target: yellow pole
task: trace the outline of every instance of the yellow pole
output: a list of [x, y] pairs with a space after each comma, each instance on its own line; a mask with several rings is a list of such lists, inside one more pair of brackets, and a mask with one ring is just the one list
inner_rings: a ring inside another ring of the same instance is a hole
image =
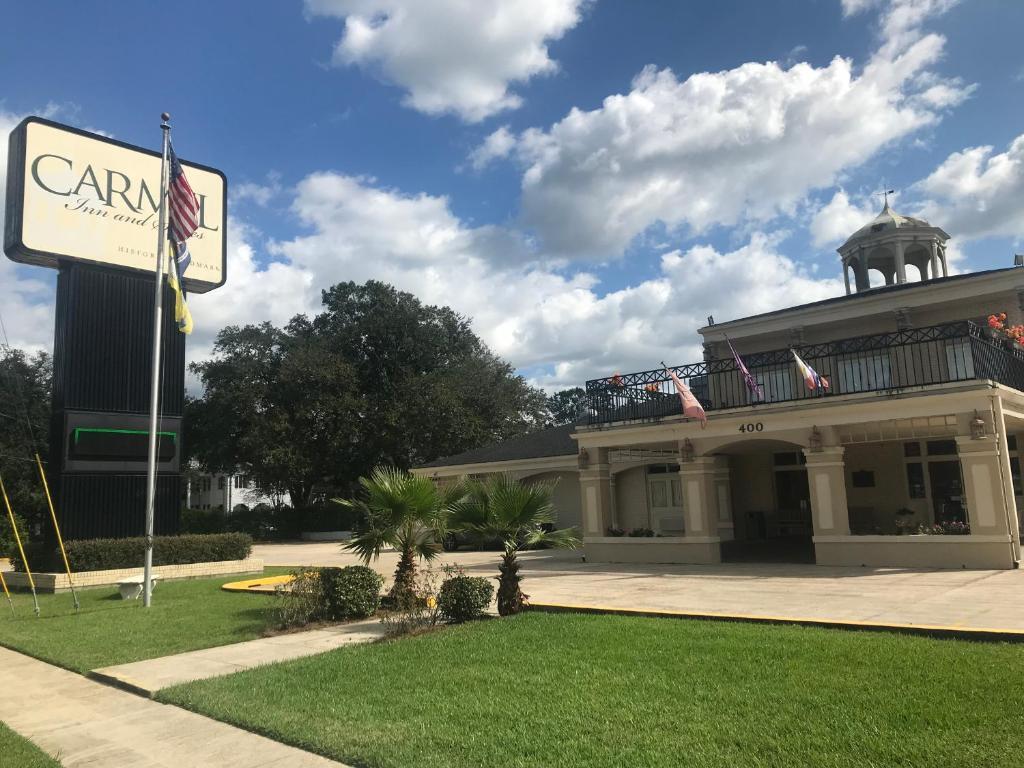
[[4, 593], [7, 599], [11, 609], [13, 616], [15, 612], [12, 599], [2, 571], [0, 571], [0, 585], [2, 585]]
[[72, 593], [76, 612], [80, 609], [80, 604], [74, 587], [72, 575], [64, 544], [58, 523], [47, 480], [40, 456], [36, 452], [35, 457], [47, 499], [50, 512], [66, 571], [68, 578], [69, 586]]
[[36, 591], [34, 580], [22, 543], [15, 519], [4, 484], [0, 475], [0, 492], [2, 494], [13, 532], [15, 537], [22, 561], [26, 571], [32, 592], [34, 604], [34, 610], [37, 617], [40, 615], [40, 611]]

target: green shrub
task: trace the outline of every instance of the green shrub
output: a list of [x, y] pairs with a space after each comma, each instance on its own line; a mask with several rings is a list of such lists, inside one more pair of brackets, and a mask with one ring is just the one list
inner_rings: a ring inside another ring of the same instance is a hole
[[[185, 564], [245, 559], [251, 554], [252, 537], [239, 533], [193, 534], [154, 537], [153, 565]], [[76, 540], [64, 542], [71, 569], [76, 572], [141, 567], [144, 559], [145, 538]], [[55, 548], [46, 548], [36, 552], [27, 552], [32, 570], [45, 571], [64, 571], [59, 551]], [[16, 570], [24, 570], [19, 558], [11, 561]]]
[[[5, 514], [0, 514], [0, 557], [11, 557], [13, 558], [18, 556], [18, 550], [15, 537], [10, 522], [10, 518]], [[29, 545], [28, 538], [28, 530], [25, 521], [19, 515], [15, 514], [15, 519], [23, 545], [27, 547]], [[28, 553], [30, 558], [32, 553]]]
[[208, 510], [188, 508], [181, 511], [180, 532], [184, 534], [201, 534], [222, 533], [227, 530], [226, 514], [218, 509]]
[[494, 594], [494, 588], [489, 579], [482, 577], [473, 577], [460, 574], [447, 579], [442, 583], [437, 600], [439, 611], [444, 618], [451, 622], [460, 623], [480, 618], [485, 614]]
[[278, 617], [283, 627], [301, 626], [314, 621], [336, 621], [366, 618], [374, 614], [380, 605], [380, 594], [384, 579], [372, 569], [364, 566], [349, 566], [344, 568], [308, 568], [293, 572], [294, 579], [287, 590], [278, 591], [282, 599], [278, 609]]
[[369, 567], [356, 565], [343, 568], [321, 568], [324, 595], [327, 603], [328, 618], [339, 620], [365, 618], [374, 614], [380, 605], [380, 594], [384, 579], [375, 571]]

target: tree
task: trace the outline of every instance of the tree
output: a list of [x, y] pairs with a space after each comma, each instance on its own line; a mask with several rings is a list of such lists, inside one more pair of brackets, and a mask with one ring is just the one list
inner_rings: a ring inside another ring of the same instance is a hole
[[360, 405], [352, 366], [315, 333], [306, 319], [298, 316], [283, 331], [267, 323], [257, 326], [227, 327], [218, 335], [211, 360], [190, 366], [205, 386], [204, 396], [186, 405], [186, 446], [206, 471], [234, 473], [243, 468], [262, 492], [272, 495], [287, 490], [296, 509], [307, 507], [333, 486], [337, 463], [351, 462], [357, 452], [355, 437], [358, 431]]
[[462, 532], [482, 542], [497, 539], [503, 541], [497, 601], [499, 614], [505, 616], [521, 612], [526, 596], [521, 592], [517, 553], [525, 547], [544, 545], [560, 548], [576, 548], [580, 542], [574, 529], [544, 530], [555, 522], [555, 509], [552, 502], [553, 483], [523, 484], [505, 473], [491, 475], [483, 481], [468, 481], [463, 497], [452, 504], [448, 525], [454, 530]]
[[424, 305], [411, 295], [379, 282], [361, 284], [341, 283], [323, 293], [324, 311], [311, 319], [299, 315], [281, 330], [270, 324], [226, 328], [217, 336], [213, 359], [190, 366], [205, 388], [204, 396], [186, 407], [186, 448], [207, 471], [245, 471], [264, 492], [287, 489], [297, 507], [336, 495], [349, 495], [357, 486], [357, 481], [382, 463], [402, 469], [524, 433], [544, 424], [545, 396], [495, 356], [471, 330], [469, 321], [448, 308]]
[[[52, 357], [43, 351], [30, 356], [20, 349], [7, 348], [0, 357], [0, 470], [14, 511], [27, 522], [31, 532], [38, 533], [52, 527], [45, 495], [35, 458], [37, 450], [47, 468], [51, 409]], [[6, 535], [9, 525], [6, 521], [6, 511], [0, 507], [0, 537]], [[49, 472], [51, 484], [56, 478]]]
[[439, 489], [429, 478], [413, 476], [394, 467], [381, 466], [374, 469], [371, 475], [359, 479], [365, 499], [338, 499], [334, 501], [359, 513], [364, 521], [351, 540], [342, 547], [358, 554], [366, 564], [379, 557], [381, 550], [386, 546], [394, 547], [400, 553], [390, 597], [393, 604], [398, 606], [409, 605], [408, 601], [415, 598], [416, 559], [432, 560], [440, 551], [445, 521], [454, 502], [463, 493], [458, 485]]
[[553, 426], [558, 426], [576, 423], [587, 411], [587, 393], [582, 387], [576, 387], [559, 391], [548, 397], [546, 405], [549, 416], [549, 423]]

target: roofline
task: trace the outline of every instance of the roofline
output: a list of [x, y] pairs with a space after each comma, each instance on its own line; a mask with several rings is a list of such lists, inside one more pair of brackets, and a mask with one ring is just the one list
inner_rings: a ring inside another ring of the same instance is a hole
[[543, 468], [565, 466], [577, 467], [578, 453], [530, 458], [522, 458], [465, 464], [458, 464], [427, 466], [420, 466], [412, 468], [411, 473], [418, 476], [445, 476], [525, 469], [529, 469], [533, 466], [539, 466]]
[[927, 280], [877, 287], [864, 292], [845, 294], [817, 301], [762, 313], [704, 326], [698, 329], [700, 336], [733, 327], [752, 321], [775, 318], [808, 310], [846, 302], [864, 301], [888, 298], [896, 294], [912, 293], [918, 289], [955, 284], [962, 284], [975, 280], [980, 281], [1020, 269], [1024, 279], [1024, 269], [1014, 266], [1006, 267]]

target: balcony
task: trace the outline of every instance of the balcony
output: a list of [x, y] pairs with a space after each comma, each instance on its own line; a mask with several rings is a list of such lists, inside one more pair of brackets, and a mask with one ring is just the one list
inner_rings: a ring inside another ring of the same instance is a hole
[[[744, 406], [760, 407], [814, 399], [823, 400], [855, 393], [876, 392], [895, 393], [931, 385], [974, 380], [991, 380], [1024, 392], [1024, 350], [973, 322], [966, 321], [794, 347], [801, 358], [830, 382], [831, 387], [823, 392], [809, 391], [799, 374], [789, 348], [740, 356], [759, 385], [757, 394], [750, 392], [733, 358], [729, 357], [674, 367], [672, 371], [686, 383], [708, 413]], [[653, 421], [682, 414], [681, 402], [665, 369], [657, 369], [587, 381], [587, 410], [578, 422], [583, 426], [633, 421]]]

